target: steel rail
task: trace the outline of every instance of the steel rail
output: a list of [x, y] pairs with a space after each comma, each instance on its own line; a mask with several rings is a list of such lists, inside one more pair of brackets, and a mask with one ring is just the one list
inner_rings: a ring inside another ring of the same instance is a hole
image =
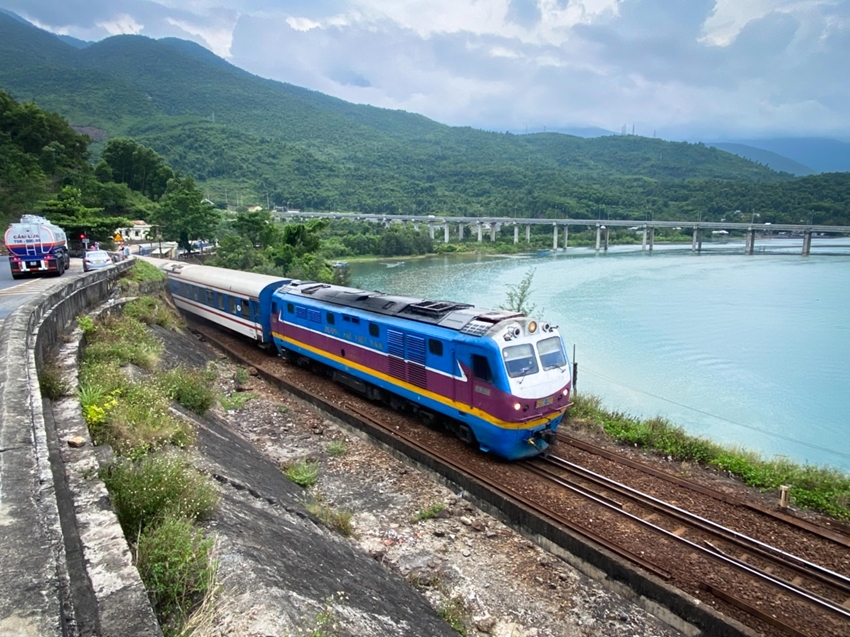
[[612, 505], [593, 493], [570, 483], [542, 468], [532, 465], [526, 465], [528, 470], [537, 474], [547, 477], [553, 482], [623, 516], [624, 516], [673, 540], [684, 544], [695, 550], [708, 555], [737, 569], [747, 572], [756, 578], [764, 581], [788, 592], [814, 605], [828, 610], [850, 620], [850, 609], [845, 608], [815, 594], [807, 591], [757, 568], [730, 557], [712, 548], [707, 548], [695, 542], [679, 536], [672, 532], [647, 520]]
[[666, 471], [632, 459], [626, 456], [573, 437], [559, 431], [558, 439], [571, 446], [602, 457], [618, 464], [625, 465], [671, 483], [708, 496], [723, 502], [746, 508], [796, 527], [825, 539], [844, 546], [850, 548], [850, 536], [835, 530], [826, 528], [790, 514], [774, 511], [762, 506], [740, 499], [736, 497], [672, 474]]
[[729, 528], [606, 477], [559, 457], [550, 455], [546, 460], [560, 467], [580, 475], [628, 497], [639, 500], [684, 522], [694, 525], [703, 530], [720, 536], [739, 547], [769, 560], [783, 559], [782, 565], [800, 574], [836, 588], [850, 596], [850, 578], [793, 554]]

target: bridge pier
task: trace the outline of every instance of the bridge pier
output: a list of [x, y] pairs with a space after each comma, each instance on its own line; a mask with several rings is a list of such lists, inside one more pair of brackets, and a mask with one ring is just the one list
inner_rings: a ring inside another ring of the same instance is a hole
[[649, 237], [649, 251], [650, 255], [653, 251], [654, 245], [655, 230], [655, 227], [651, 227], [653, 228], [650, 228]]
[[518, 244], [519, 234], [519, 230], [518, 225], [514, 224], [514, 236], [513, 240], [514, 244]]
[[496, 241], [496, 235], [497, 223], [493, 222], [490, 227], [490, 238], [492, 244]]
[[648, 229], [647, 225], [644, 225], [643, 228], [642, 245], [641, 249], [643, 250], [641, 251], [646, 251], [647, 247], [647, 241]]
[[701, 252], [702, 242], [702, 232], [699, 227], [695, 226], [693, 229], [692, 238], [692, 244], [691, 249], [692, 251]]
[[564, 228], [564, 251], [566, 251], [568, 246], [569, 225], [565, 225]]
[[745, 231], [745, 254], [752, 255], [754, 251], [755, 233], [755, 229], [750, 228]]
[[810, 252], [812, 236], [812, 231], [808, 230], [804, 232], [803, 240], [802, 255], [805, 256], [809, 256]]
[[603, 225], [597, 225], [596, 248], [597, 252], [600, 248], [602, 235], [602, 231], [604, 230], [604, 251], [607, 252], [609, 243], [609, 234], [610, 232], [608, 227]]
[[556, 250], [558, 246], [558, 228], [557, 224], [553, 224], [553, 250]]
[[464, 224], [459, 222], [458, 227], [458, 237], [459, 241], [463, 241], [464, 235]]
[[435, 236], [435, 230], [433, 224], [429, 224], [429, 230], [430, 238], [433, 240]]
[[477, 225], [477, 240], [480, 244], [482, 241], [482, 224], [479, 222]]
[[449, 231], [450, 231], [448, 222], [445, 222], [444, 227], [444, 243], [449, 243], [450, 241]]
[[530, 243], [530, 227], [531, 227], [528, 223], [526, 226], [526, 233], [525, 239], [526, 243]]

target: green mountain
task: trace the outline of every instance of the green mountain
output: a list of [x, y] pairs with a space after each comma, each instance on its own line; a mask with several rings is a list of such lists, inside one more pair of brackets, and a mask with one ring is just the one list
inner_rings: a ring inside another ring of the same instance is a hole
[[[768, 185], [793, 183], [791, 175], [702, 144], [678, 143], [627, 135], [584, 138], [556, 133], [513, 135], [443, 125], [416, 114], [353, 104], [314, 91], [253, 76], [193, 43], [172, 39], [154, 40], [139, 36], [117, 36], [85, 46], [70, 43], [5, 14], [0, 14], [0, 87], [19, 101], [32, 101], [67, 118], [78, 130], [101, 131], [102, 137], [131, 137], [158, 152], [173, 168], [195, 177], [208, 196], [217, 203], [272, 204], [294, 207], [394, 213], [495, 214], [543, 217], [629, 217], [638, 219], [723, 214], [729, 210], [746, 209], [777, 188]], [[802, 208], [809, 203], [805, 197], [794, 204]]]
[[790, 173], [798, 176], [809, 175], [815, 173], [811, 168], [777, 153], [758, 148], [744, 144], [719, 142], [720, 143], [711, 143], [710, 145], [721, 150], [740, 156], [765, 165], [777, 171]]

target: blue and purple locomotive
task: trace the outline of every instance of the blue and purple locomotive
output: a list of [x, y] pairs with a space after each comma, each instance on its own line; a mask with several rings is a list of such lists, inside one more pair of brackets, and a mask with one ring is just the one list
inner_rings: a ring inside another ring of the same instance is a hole
[[325, 368], [337, 382], [369, 398], [412, 411], [425, 423], [442, 422], [461, 439], [501, 458], [516, 459], [537, 455], [547, 450], [570, 402], [571, 369], [563, 342], [556, 328], [512, 311], [480, 309], [467, 304], [442, 301], [431, 301], [312, 282], [305, 282], [205, 266], [151, 260], [165, 271], [176, 306], [251, 338], [263, 346], [273, 344], [282, 356], [307, 366]]

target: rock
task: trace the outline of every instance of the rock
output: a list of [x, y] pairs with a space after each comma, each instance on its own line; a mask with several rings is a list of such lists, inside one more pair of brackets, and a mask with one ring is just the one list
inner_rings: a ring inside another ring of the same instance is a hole
[[85, 446], [87, 441], [84, 437], [80, 436], [74, 436], [67, 439], [67, 443], [69, 447], [75, 448], [79, 448]]
[[492, 617], [489, 616], [478, 619], [474, 619], [474, 622], [476, 629], [483, 633], [487, 634], [491, 634], [496, 625], [496, 620]]
[[469, 527], [472, 523], [472, 519], [466, 516], [462, 516], [460, 519], [461, 523]]

